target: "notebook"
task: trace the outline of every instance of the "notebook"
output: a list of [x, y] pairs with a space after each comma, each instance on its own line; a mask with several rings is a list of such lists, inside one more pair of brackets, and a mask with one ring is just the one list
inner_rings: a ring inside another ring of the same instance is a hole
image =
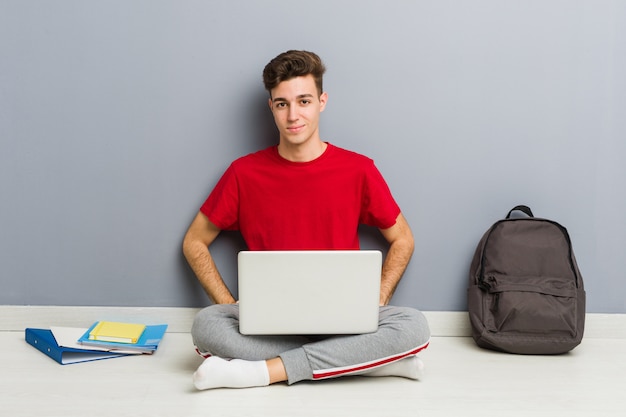
[[238, 256], [238, 282], [240, 321], [240, 333], [247, 335], [271, 335], [310, 334], [314, 335], [335, 334], [357, 334], [375, 332], [378, 327], [379, 300], [382, 257], [381, 251], [369, 250], [350, 251], [241, 251]]
[[88, 336], [89, 340], [94, 340], [98, 341], [122, 343], [136, 344], [146, 328], [145, 324], [133, 323], [128, 323], [105, 321], [98, 321], [90, 331]]

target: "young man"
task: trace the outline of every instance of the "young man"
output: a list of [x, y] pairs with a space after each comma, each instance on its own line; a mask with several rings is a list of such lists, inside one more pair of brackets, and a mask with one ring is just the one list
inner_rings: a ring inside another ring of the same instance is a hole
[[[263, 79], [270, 96], [268, 103], [279, 132], [279, 145], [243, 157], [233, 162], [216, 185], [187, 231], [183, 244], [183, 252], [206, 292], [215, 304], [200, 311], [193, 322], [192, 335], [197, 349], [206, 359], [194, 374], [194, 383], [198, 389], [225, 387], [237, 388], [267, 385], [285, 380], [290, 384], [299, 381], [358, 374], [374, 376], [392, 375], [418, 379], [423, 366], [415, 354], [428, 346], [430, 332], [424, 316], [416, 309], [387, 306], [413, 252], [414, 245], [412, 233], [387, 185], [371, 159], [322, 141], [319, 132], [319, 118], [329, 98], [322, 88], [324, 65], [316, 54], [304, 51], [288, 51], [276, 57], [264, 68]], [[372, 334], [325, 337], [287, 336], [244, 336], [238, 332], [238, 305], [216, 268], [208, 248], [222, 230], [239, 230], [250, 250], [359, 249], [358, 224], [376, 226], [389, 243], [389, 249], [383, 264], [381, 279], [379, 330]]]

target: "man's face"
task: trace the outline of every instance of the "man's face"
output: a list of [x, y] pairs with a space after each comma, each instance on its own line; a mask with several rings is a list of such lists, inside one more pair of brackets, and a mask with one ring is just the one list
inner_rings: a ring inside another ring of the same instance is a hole
[[282, 82], [271, 91], [271, 96], [269, 103], [276, 124], [280, 133], [280, 143], [288, 146], [299, 146], [314, 140], [319, 140], [319, 117], [325, 106], [327, 98], [326, 92], [319, 95], [313, 75], [298, 77]]

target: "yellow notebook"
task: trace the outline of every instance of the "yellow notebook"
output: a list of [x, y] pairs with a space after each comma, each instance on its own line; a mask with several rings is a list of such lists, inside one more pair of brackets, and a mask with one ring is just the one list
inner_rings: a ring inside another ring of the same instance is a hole
[[131, 344], [136, 343], [144, 331], [146, 327], [144, 324], [123, 323], [119, 322], [99, 321], [89, 334], [89, 339], [101, 341], [121, 343], [127, 343]]

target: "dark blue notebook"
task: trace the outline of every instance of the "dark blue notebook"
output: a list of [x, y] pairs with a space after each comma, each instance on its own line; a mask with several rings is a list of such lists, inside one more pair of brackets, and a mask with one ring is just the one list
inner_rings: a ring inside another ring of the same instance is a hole
[[58, 345], [51, 330], [43, 329], [27, 328], [25, 331], [25, 341], [62, 365], [90, 361], [113, 358], [127, 355], [122, 353], [103, 351], [99, 351], [87, 349], [80, 349], [64, 347]]

